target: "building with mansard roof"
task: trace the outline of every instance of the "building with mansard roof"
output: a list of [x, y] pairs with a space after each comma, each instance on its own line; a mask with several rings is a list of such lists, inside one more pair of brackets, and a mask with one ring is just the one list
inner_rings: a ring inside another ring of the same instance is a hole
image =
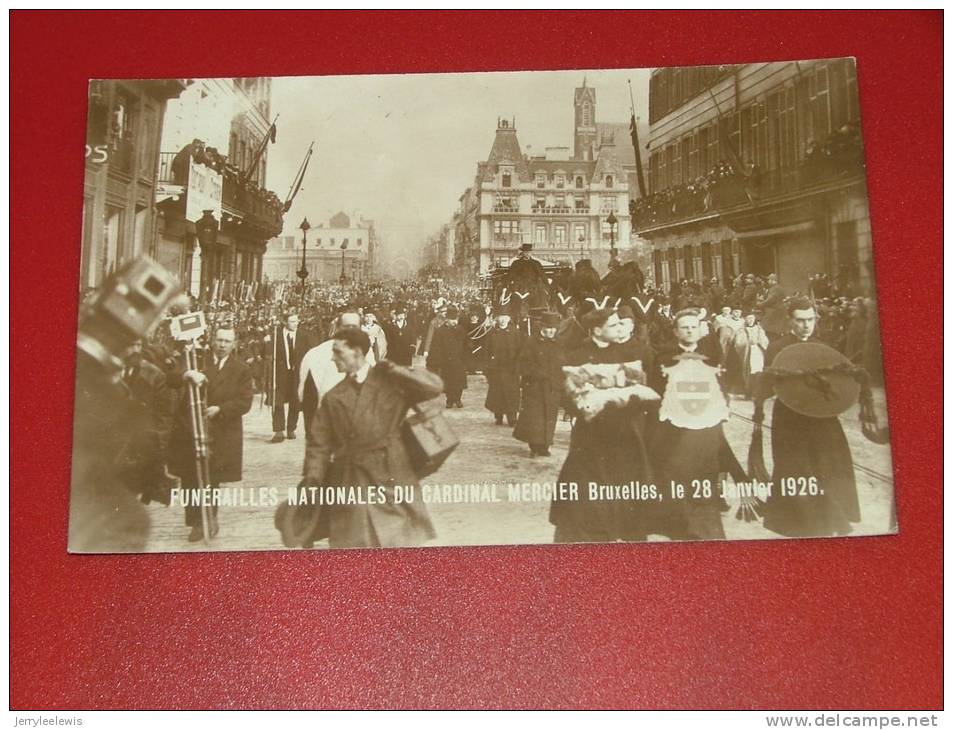
[[478, 231], [475, 244], [465, 249], [480, 273], [509, 263], [523, 244], [532, 244], [534, 256], [549, 261], [573, 264], [583, 258], [591, 259], [598, 268], [606, 269], [613, 249], [623, 250], [628, 247], [630, 232], [628, 204], [631, 195], [630, 178], [634, 179], [635, 153], [625, 124], [599, 123], [596, 119], [596, 93], [585, 81], [574, 93], [574, 113], [573, 146], [549, 146], [541, 156], [525, 154], [518, 138], [515, 120], [499, 119], [487, 160], [478, 163], [475, 190], [479, 200], [476, 216]]

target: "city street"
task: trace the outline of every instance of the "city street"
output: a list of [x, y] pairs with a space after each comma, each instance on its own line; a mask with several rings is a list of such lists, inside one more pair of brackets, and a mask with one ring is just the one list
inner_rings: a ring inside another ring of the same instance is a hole
[[[552, 542], [553, 528], [548, 521], [549, 502], [508, 502], [505, 485], [512, 482], [554, 482], [567, 453], [571, 424], [559, 420], [550, 458], [530, 458], [527, 446], [511, 437], [512, 429], [494, 424], [492, 415], [483, 406], [487, 386], [483, 375], [471, 375], [463, 395], [464, 409], [445, 412], [462, 442], [440, 471], [424, 480], [422, 484], [446, 484], [497, 483], [501, 502], [489, 503], [428, 504], [438, 537], [431, 545], [520, 544]], [[261, 550], [284, 549], [273, 523], [274, 506], [223, 507], [218, 515], [222, 531], [210, 546], [187, 542], [182, 506], [149, 505], [152, 528], [147, 550], [156, 552], [191, 550]], [[248, 496], [262, 487], [276, 487], [281, 497], [300, 480], [304, 448], [303, 429], [299, 427], [297, 440], [271, 445], [270, 413], [257, 396], [251, 412], [244, 418], [244, 481], [239, 485]], [[854, 459], [863, 522], [854, 525], [854, 535], [889, 533], [892, 515], [892, 471], [889, 446], [877, 446], [861, 436], [855, 407], [841, 417]], [[752, 405], [749, 401], [732, 401], [732, 417], [725, 427], [729, 442], [742, 464], [747, 463]], [[748, 523], [735, 519], [737, 500], [729, 500], [733, 508], [722, 515], [728, 539], [771, 539], [779, 536], [765, 530], [758, 521]], [[765, 428], [765, 463], [770, 471], [770, 430]], [[879, 407], [883, 405], [883, 389], [874, 390]], [[770, 402], [766, 407], [766, 423], [770, 423]], [[315, 548], [327, 548], [326, 540]]]

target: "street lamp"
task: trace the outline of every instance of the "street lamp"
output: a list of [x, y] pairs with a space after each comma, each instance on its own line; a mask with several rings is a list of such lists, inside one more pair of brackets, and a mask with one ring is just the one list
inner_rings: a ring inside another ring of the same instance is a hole
[[214, 272], [212, 263], [214, 259], [213, 250], [217, 241], [219, 225], [214, 216], [214, 211], [210, 209], [205, 209], [201, 218], [195, 224], [196, 238], [200, 246], [201, 258], [200, 285], [200, 298], [204, 301], [207, 290], [211, 287], [213, 278], [218, 272]]
[[342, 256], [341, 267], [341, 273], [339, 279], [340, 284], [344, 285], [347, 281], [347, 278], [345, 270], [345, 254], [347, 246], [346, 242], [341, 245]]
[[613, 211], [611, 211], [606, 221], [610, 228], [610, 261], [617, 258], [615, 234], [615, 226], [617, 225], [618, 221]]
[[303, 307], [305, 299], [305, 282], [309, 272], [306, 265], [307, 232], [311, 228], [306, 216], [299, 227], [303, 233], [302, 259], [301, 266], [296, 275], [301, 279], [301, 301]]

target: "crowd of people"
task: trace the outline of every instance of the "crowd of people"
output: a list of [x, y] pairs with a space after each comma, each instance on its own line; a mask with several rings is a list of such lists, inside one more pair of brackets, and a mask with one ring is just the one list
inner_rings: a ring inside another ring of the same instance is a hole
[[[306, 443], [304, 488], [344, 481], [384, 489], [382, 503], [314, 510], [285, 505], [286, 544], [309, 545], [326, 538], [334, 546], [418, 544], [434, 536], [424, 505], [395, 504], [387, 489], [415, 478], [398, 435], [406, 409], [442, 394], [447, 409], [461, 409], [469, 378], [485, 376], [488, 386], [483, 406], [494, 424], [511, 428], [513, 437], [527, 445], [529, 458], [548, 458], [559, 416], [573, 422], [569, 454], [557, 477], [560, 484], [709, 484], [701, 499], [665, 500], [666, 510], [631, 499], [620, 501], [578, 494], [567, 500], [554, 499], [551, 514], [557, 541], [641, 540], [654, 533], [686, 540], [724, 537], [720, 513], [728, 507], [714, 486], [724, 473], [741, 482], [747, 477], [725, 441], [722, 428], [732, 398], [764, 399], [765, 372], [782, 343], [801, 340], [824, 342], [879, 377], [879, 337], [872, 299], [836, 297], [825, 277], [812, 277], [810, 292], [789, 291], [773, 276], [740, 275], [724, 287], [716, 278], [702, 285], [685, 280], [672, 292], [661, 291], [632, 267], [614, 269], [602, 279], [580, 266], [549, 304], [518, 317], [497, 292], [433, 281], [353, 283], [349, 285], [269, 286], [274, 297], [256, 301], [191, 302], [207, 319], [206, 334], [197, 344], [200, 365], [189, 367], [168, 326], [129, 353], [121, 378], [129, 393], [150, 415], [149, 437], [135, 451], [147, 463], [134, 487], [144, 500], [169, 501], [163, 467], [187, 489], [196, 489], [193, 422], [189, 418], [188, 384], [204, 387], [211, 444], [211, 487], [242, 480], [242, 420], [259, 392], [272, 413], [272, 444], [302, 437]], [[781, 534], [845, 534], [859, 518], [852, 467], [848, 476], [841, 470], [825, 496], [790, 509], [791, 500], [767, 500], [764, 520]], [[679, 376], [708, 394], [700, 422], [690, 412], [672, 415]], [[219, 532], [214, 508], [204, 531], [198, 508], [186, 507], [187, 539], [196, 542]], [[798, 450], [793, 432], [773, 442], [775, 448]], [[839, 423], [825, 426], [843, 441]], [[851, 459], [837, 441], [838, 459]]]
[[[748, 201], [754, 201], [766, 192], [770, 183], [766, 181], [759, 166], [750, 161], [732, 163], [722, 158], [705, 173], [688, 182], [672, 185], [630, 202], [630, 212], [635, 229], [640, 229], [704, 213]], [[864, 160], [863, 146], [859, 122], [849, 122], [819, 140], [810, 139], [806, 142], [803, 159], [792, 171], [800, 185], [811, 185], [842, 175], [855, 174], [863, 170]]]
[[750, 164], [745, 171], [736, 171], [728, 160], [719, 160], [708, 172], [687, 183], [673, 185], [631, 202], [630, 211], [635, 228], [642, 228], [693, 215], [699, 215], [724, 205], [743, 200], [745, 185], [750, 181], [757, 181], [759, 172], [756, 166]]

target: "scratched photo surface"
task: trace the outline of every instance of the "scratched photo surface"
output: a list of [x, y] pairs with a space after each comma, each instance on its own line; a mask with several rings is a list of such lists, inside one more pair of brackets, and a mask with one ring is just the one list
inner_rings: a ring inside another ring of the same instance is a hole
[[100, 79], [90, 80], [83, 206], [69, 550], [91, 553], [762, 539], [891, 534], [897, 530], [856, 64], [844, 58], [712, 66], [570, 71], [250, 78]]

